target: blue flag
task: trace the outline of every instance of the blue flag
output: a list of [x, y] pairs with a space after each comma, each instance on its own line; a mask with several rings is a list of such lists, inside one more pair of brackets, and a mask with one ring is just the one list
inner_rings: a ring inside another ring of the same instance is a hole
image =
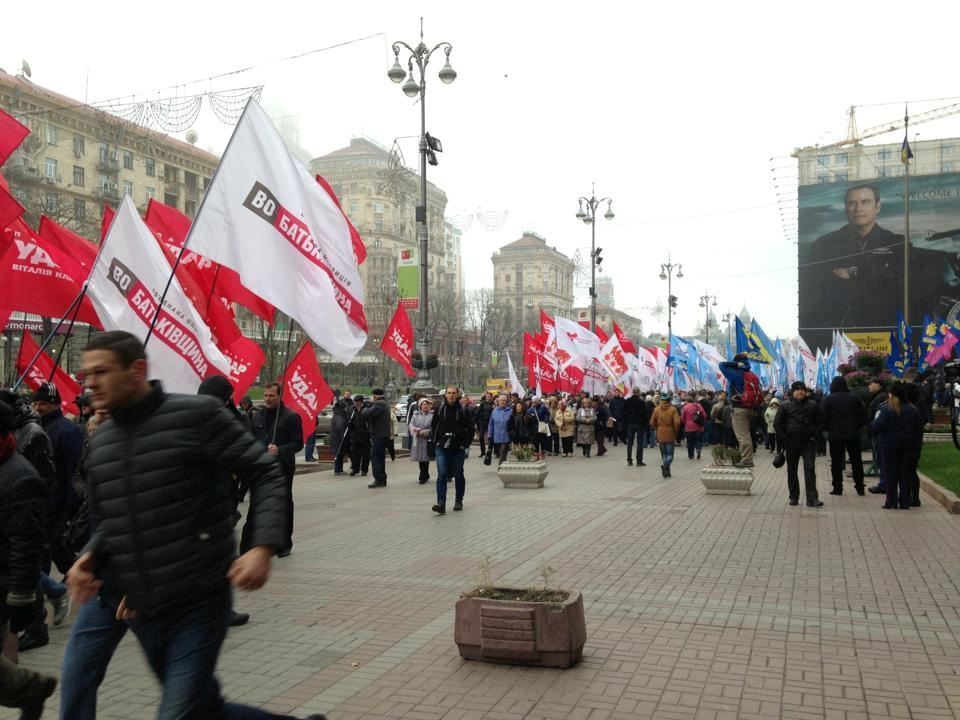
[[667, 360], [667, 365], [672, 367], [677, 371], [681, 370], [688, 371], [690, 366], [689, 360], [691, 352], [692, 343], [685, 339], [679, 336], [672, 336], [670, 344], [670, 349]]
[[887, 369], [896, 377], [903, 378], [903, 361], [900, 349], [900, 345], [895, 331], [890, 331], [889, 339], [891, 350], [887, 360]]
[[755, 343], [766, 359], [760, 362], [774, 363], [776, 357], [775, 352], [775, 345], [764, 332], [755, 318], [751, 321], [751, 334]]

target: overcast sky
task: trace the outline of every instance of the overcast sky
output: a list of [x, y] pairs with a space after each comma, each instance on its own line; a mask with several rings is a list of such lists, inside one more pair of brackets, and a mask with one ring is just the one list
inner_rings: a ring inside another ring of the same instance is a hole
[[[960, 2], [922, 2], [592, 3], [577, 6], [543, 2], [425, 3], [181, 2], [142, 6], [105, 2], [83, 7], [57, 0], [38, 8], [23, 2], [6, 7], [0, 66], [12, 74], [26, 58], [37, 84], [92, 102], [129, 94], [140, 100], [263, 84], [263, 103], [275, 118], [283, 115], [300, 122], [301, 144], [315, 156], [340, 148], [361, 133], [388, 146], [397, 138], [419, 133], [419, 108], [386, 78], [394, 39], [416, 43], [423, 14], [427, 45], [449, 40], [458, 79], [448, 87], [436, 78], [443, 54], [433, 56], [427, 82], [427, 128], [444, 142], [440, 165], [427, 173], [449, 196], [448, 215], [508, 212], [505, 225], [489, 232], [475, 221], [463, 240], [466, 287], [492, 286], [491, 252], [531, 228], [568, 255], [589, 249], [589, 228], [575, 219], [578, 198], [596, 184], [597, 196], [612, 196], [616, 220], [598, 222], [597, 234], [619, 307], [643, 317], [648, 330], [666, 330], [647, 310], [667, 294], [658, 274], [668, 255], [683, 265], [684, 278], [673, 285], [680, 304], [673, 327], [681, 335], [703, 320], [697, 297], [707, 292], [718, 297], [718, 314], [747, 306], [771, 336], [796, 332], [796, 245], [784, 237], [773, 181], [795, 147], [845, 138], [848, 106], [857, 104], [860, 128], [903, 117], [903, 100], [912, 100], [911, 113], [949, 104], [960, 92], [957, 34]], [[205, 107], [195, 126], [201, 147], [221, 152], [231, 131]], [[914, 128], [921, 138], [960, 136], [960, 115]], [[274, 62], [297, 54], [368, 36], [374, 37], [296, 60]], [[416, 139], [400, 140], [409, 165], [416, 165]], [[249, 67], [254, 69], [211, 80], [204, 78]]]

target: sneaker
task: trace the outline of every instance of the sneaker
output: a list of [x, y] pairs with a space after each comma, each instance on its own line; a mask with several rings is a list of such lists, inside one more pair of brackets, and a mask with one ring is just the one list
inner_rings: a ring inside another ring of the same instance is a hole
[[886, 489], [885, 485], [878, 484], [870, 487], [866, 490], [872, 494], [886, 494]]
[[432, 511], [440, 515], [445, 514], [445, 505], [436, 504], [432, 506]]
[[59, 627], [69, 614], [71, 607], [69, 592], [65, 592], [60, 596], [51, 600], [54, 612], [53, 615], [53, 625]]
[[456, 501], [453, 507], [454, 512], [455, 511], [462, 511], [463, 509], [463, 505], [462, 501]]
[[19, 652], [23, 652], [48, 645], [49, 641], [48, 628], [46, 624], [42, 622], [27, 628], [20, 636], [18, 642], [18, 648]]

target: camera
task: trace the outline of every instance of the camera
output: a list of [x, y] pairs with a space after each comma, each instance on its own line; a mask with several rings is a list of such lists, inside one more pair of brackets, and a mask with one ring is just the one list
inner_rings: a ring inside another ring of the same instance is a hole
[[454, 441], [454, 433], [445, 433], [442, 448], [446, 450], [452, 449]]

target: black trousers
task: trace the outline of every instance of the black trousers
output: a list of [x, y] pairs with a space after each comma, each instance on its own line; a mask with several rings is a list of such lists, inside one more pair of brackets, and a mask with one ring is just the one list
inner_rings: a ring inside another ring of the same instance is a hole
[[574, 436], [564, 436], [560, 438], [561, 440], [562, 446], [564, 454], [568, 455], [572, 454], [574, 442]]
[[829, 449], [831, 464], [832, 485], [835, 491], [842, 491], [845, 458], [848, 454], [853, 474], [855, 488], [860, 489], [864, 488], [864, 471], [862, 459], [862, 450], [859, 436], [848, 439], [836, 440], [831, 438], [829, 442]]
[[913, 498], [913, 475], [915, 451], [911, 449], [890, 447], [881, 447], [881, 456], [886, 484], [886, 505], [892, 507], [907, 508], [911, 506]]
[[816, 445], [812, 440], [801, 444], [794, 441], [787, 440], [785, 449], [789, 495], [791, 499], [799, 499], [800, 493], [798, 469], [801, 458], [803, 462], [806, 502], [811, 502], [819, 500], [816, 483], [815, 463], [816, 459]]
[[369, 469], [371, 449], [370, 443], [362, 444], [351, 444], [350, 448], [351, 472], [360, 472], [366, 475]]
[[428, 481], [430, 478], [430, 470], [429, 472], [430, 465], [430, 461], [423, 461], [418, 463], [419, 467], [419, 476], [418, 480], [422, 482]]

